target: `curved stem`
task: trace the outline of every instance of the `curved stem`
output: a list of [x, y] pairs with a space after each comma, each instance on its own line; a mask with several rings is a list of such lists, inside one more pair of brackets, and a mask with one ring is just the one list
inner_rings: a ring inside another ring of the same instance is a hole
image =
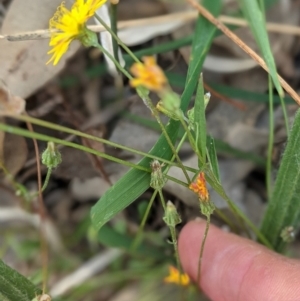
[[41, 189], [43, 191], [45, 190], [49, 182], [50, 177], [52, 172], [52, 168], [48, 168], [47, 171], [46, 177], [43, 185]]

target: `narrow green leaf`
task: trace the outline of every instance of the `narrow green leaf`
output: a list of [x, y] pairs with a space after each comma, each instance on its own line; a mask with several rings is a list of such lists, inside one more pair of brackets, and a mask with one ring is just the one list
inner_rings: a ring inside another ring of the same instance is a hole
[[281, 163], [277, 176], [274, 187], [271, 199], [268, 203], [267, 209], [262, 223], [261, 230], [270, 242], [276, 251], [283, 252], [287, 244], [280, 236], [282, 230], [286, 227], [293, 226], [296, 233], [299, 228], [300, 218], [300, 201], [299, 197], [300, 193], [300, 161], [299, 157], [300, 141], [300, 111], [298, 110], [295, 119]]
[[283, 90], [280, 84], [273, 55], [271, 49], [265, 23], [265, 19], [263, 14], [260, 8], [257, 0], [239, 0], [242, 9], [244, 14], [248, 20], [252, 31], [257, 42], [263, 55], [265, 61], [268, 67], [275, 86], [279, 94], [283, 96]]
[[203, 77], [201, 73], [199, 80], [195, 100], [194, 113], [194, 117], [195, 127], [197, 148], [202, 158], [203, 159], [199, 161], [205, 162], [206, 160], [206, 127], [205, 106], [204, 96]]
[[214, 140], [211, 136], [207, 136], [207, 144], [208, 156], [211, 167], [212, 170], [217, 180], [220, 182], [220, 178], [218, 161]]
[[[149, 188], [150, 180], [150, 174], [135, 169], [131, 169], [116, 183], [111, 187], [91, 209], [91, 218], [93, 226], [98, 230], [108, 221], [119, 212], [123, 210], [140, 196], [145, 190]], [[216, 31], [215, 27], [202, 17], [199, 17], [196, 27], [196, 32], [193, 44], [193, 49], [185, 89], [181, 99], [181, 107], [184, 112], [187, 108], [196, 86], [197, 81], [203, 62]], [[161, 136], [149, 153], [165, 159], [170, 159], [172, 155], [171, 151], [164, 136]], [[178, 122], [172, 121], [168, 124], [166, 129], [173, 143], [176, 141], [179, 126]], [[220, 0], [215, 1], [205, 0], [204, 4], [212, 13], [217, 14], [220, 12], [221, 4]], [[144, 158], [138, 164], [148, 168], [150, 163], [149, 158]]]
[[32, 283], [26, 278], [13, 269], [8, 266], [0, 259], [0, 295], [1, 301], [30, 301], [43, 292], [40, 289], [36, 288], [34, 284]]

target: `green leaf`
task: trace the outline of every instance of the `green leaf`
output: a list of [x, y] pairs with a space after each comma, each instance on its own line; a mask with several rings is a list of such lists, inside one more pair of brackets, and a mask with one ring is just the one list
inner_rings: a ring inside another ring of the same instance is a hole
[[298, 110], [295, 119], [281, 163], [277, 176], [274, 187], [271, 199], [268, 203], [267, 209], [261, 227], [261, 231], [272, 245], [276, 251], [283, 252], [287, 244], [280, 236], [281, 232], [285, 227], [292, 226], [294, 227], [296, 233], [300, 225], [300, 201], [299, 197], [300, 193], [300, 161], [299, 157], [300, 141], [300, 111]]
[[8, 266], [0, 259], [0, 301], [30, 301], [43, 292], [40, 289], [36, 288], [34, 284], [32, 283], [26, 278], [13, 269]]
[[[195, 124], [196, 140], [197, 146], [196, 146], [201, 156], [202, 157], [200, 161], [205, 162], [206, 160], [206, 127], [205, 106], [204, 96], [203, 77], [201, 73], [199, 80], [195, 99], [194, 120]], [[199, 166], [201, 168], [200, 163]]]
[[211, 168], [217, 180], [220, 182], [220, 178], [218, 161], [214, 140], [211, 136], [207, 136], [207, 144], [208, 156]]
[[283, 90], [280, 84], [273, 55], [271, 49], [269, 41], [268, 34], [266, 28], [264, 15], [260, 8], [257, 0], [239, 0], [242, 9], [244, 14], [248, 20], [252, 31], [262, 53], [267, 66], [268, 66], [272, 79], [277, 90], [280, 95], [284, 96]]
[[[150, 174], [136, 169], [131, 169], [116, 183], [111, 187], [91, 209], [91, 221], [97, 231], [108, 221], [119, 212], [123, 210], [140, 196], [145, 190], [149, 188], [150, 180]], [[193, 44], [193, 49], [191, 57], [185, 89], [181, 98], [181, 107], [184, 112], [187, 108], [196, 86], [198, 77], [206, 55], [216, 31], [215, 27], [202, 17], [199, 17], [196, 27], [196, 32]], [[172, 155], [171, 151], [164, 136], [160, 136], [157, 142], [151, 150], [150, 154], [166, 159], [170, 159]], [[214, 14], [219, 14], [221, 7], [221, 1], [204, 0], [204, 6]], [[172, 121], [166, 127], [167, 132], [170, 136], [172, 142], [176, 141], [179, 123]], [[150, 163], [149, 158], [144, 158], [138, 164], [148, 168]]]

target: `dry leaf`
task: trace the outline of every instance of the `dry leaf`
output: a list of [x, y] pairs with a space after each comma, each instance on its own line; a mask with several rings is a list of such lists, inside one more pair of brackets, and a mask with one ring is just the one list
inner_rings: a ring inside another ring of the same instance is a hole
[[28, 152], [27, 144], [25, 138], [21, 136], [15, 135], [8, 133], [6, 133], [4, 141], [4, 165], [11, 175], [15, 176], [22, 168], [23, 167], [25, 163], [27, 158]]
[[[0, 42], [0, 77], [8, 86], [14, 94], [24, 98], [29, 96], [62, 70], [68, 57], [72, 56], [79, 47], [79, 43], [72, 43], [69, 51], [63, 57], [60, 63], [55, 67], [51, 65], [45, 65], [49, 58], [47, 54], [49, 50], [49, 40], [40, 40], [28, 41], [10, 42], [3, 39]], [[13, 0], [5, 17], [1, 30], [1, 34], [10, 34], [41, 29], [48, 29], [49, 20], [52, 16], [61, 2], [61, 0], [50, 0], [46, 1], [34, 0], [25, 1], [21, 0]], [[74, 1], [67, 0], [66, 6], [69, 7]]]
[[3, 81], [0, 78], [0, 115], [19, 115], [23, 113], [25, 109], [25, 100], [17, 96], [12, 95]]

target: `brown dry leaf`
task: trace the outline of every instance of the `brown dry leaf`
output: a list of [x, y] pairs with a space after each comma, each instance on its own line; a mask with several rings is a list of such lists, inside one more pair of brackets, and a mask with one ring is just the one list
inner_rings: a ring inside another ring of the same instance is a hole
[[28, 150], [26, 141], [24, 137], [7, 133], [6, 133], [4, 141], [4, 165], [10, 174], [14, 176], [19, 172], [24, 165], [26, 161], [28, 153]]
[[[2, 130], [0, 133], [0, 160], [10, 174], [15, 175], [21, 169], [24, 164], [27, 157], [27, 146], [24, 138], [22, 137], [9, 134], [5, 134]], [[22, 98], [12, 95], [4, 83], [0, 79], [0, 116], [7, 115], [18, 115], [24, 112], [25, 106], [25, 102]], [[4, 118], [1, 118], [0, 121], [4, 123]]]
[[23, 113], [25, 109], [25, 100], [17, 96], [12, 95], [7, 87], [4, 82], [0, 79], [0, 115], [19, 115]]
[[[3, 39], [0, 42], [0, 78], [3, 79], [13, 92], [13, 93], [25, 99], [52, 78], [62, 70], [66, 62], [67, 58], [74, 54], [79, 47], [79, 43], [72, 43], [70, 50], [63, 57], [61, 61], [57, 66], [47, 65], [46, 64], [50, 57], [46, 54], [49, 51], [48, 40], [21, 41], [17, 42], [10, 42]], [[1, 30], [1, 34], [10, 34], [48, 28], [49, 19], [51, 18], [62, 0], [43, 0], [45, 1], [35, 0], [26, 1], [20, 0], [13, 0], [5, 17]], [[67, 7], [74, 2], [67, 0], [66, 3]]]

